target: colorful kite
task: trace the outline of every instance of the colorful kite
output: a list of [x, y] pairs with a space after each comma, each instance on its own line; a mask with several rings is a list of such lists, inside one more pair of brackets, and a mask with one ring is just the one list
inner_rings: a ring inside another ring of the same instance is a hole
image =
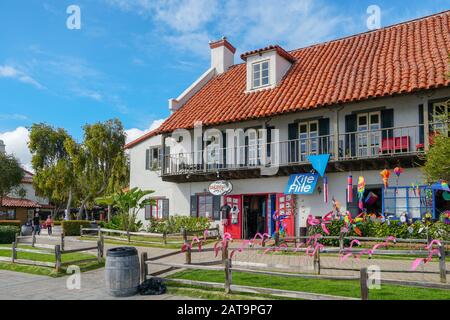
[[384, 169], [384, 170], [380, 172], [380, 177], [381, 175], [384, 186], [386, 192], [387, 187], [388, 189], [389, 183], [390, 171], [386, 169]]
[[365, 189], [365, 179], [363, 176], [359, 176], [358, 181], [357, 189], [358, 193], [359, 203], [359, 209], [361, 209], [361, 211], [364, 207], [363, 204], [363, 200]]
[[399, 184], [398, 181], [399, 183], [399, 179], [400, 175], [404, 172], [404, 169], [400, 167], [396, 167], [395, 169], [394, 167], [394, 172], [396, 176], [396, 184], [397, 188]]
[[353, 201], [353, 182], [352, 175], [349, 175], [347, 181], [347, 203], [352, 203]]

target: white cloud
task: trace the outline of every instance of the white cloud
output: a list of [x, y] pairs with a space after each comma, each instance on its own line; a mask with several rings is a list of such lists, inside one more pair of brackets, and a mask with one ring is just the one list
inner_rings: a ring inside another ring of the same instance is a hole
[[162, 125], [162, 123], [167, 119], [157, 119], [159, 120], [154, 120], [150, 125], [148, 129], [144, 130], [142, 130], [135, 128], [125, 130], [125, 132], [127, 136], [126, 143], [132, 142], [133, 141], [147, 133], [156, 129]]
[[209, 0], [105, 0], [111, 5], [127, 12], [132, 12], [153, 20], [163, 38], [170, 44], [181, 51], [189, 51], [205, 58], [209, 55], [208, 40], [214, 40], [227, 35], [234, 44], [239, 44], [243, 51], [251, 50], [271, 44], [280, 44], [289, 49], [295, 49], [333, 38], [338, 23], [343, 28], [347, 28], [349, 19], [336, 15], [331, 6], [319, 0], [304, 0], [300, 1], [282, 0], [267, 0], [253, 1], [231, 0], [227, 1]]
[[27, 128], [23, 127], [17, 127], [15, 130], [6, 132], [0, 133], [0, 139], [5, 143], [6, 147], [6, 151], [8, 154], [12, 154], [17, 157], [25, 169], [30, 170], [32, 169], [31, 164], [31, 155], [28, 148], [29, 136], [29, 132]]
[[0, 64], [0, 77], [6, 78], [10, 78], [15, 79], [21, 82], [33, 85], [34, 86], [39, 89], [45, 89], [45, 87], [24, 72], [17, 69], [9, 65], [5, 65], [1, 66]]

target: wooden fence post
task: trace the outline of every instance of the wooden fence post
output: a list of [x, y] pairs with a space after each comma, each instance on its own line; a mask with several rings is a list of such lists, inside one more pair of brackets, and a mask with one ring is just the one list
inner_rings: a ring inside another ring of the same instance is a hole
[[15, 263], [15, 261], [17, 258], [17, 253], [16, 249], [17, 247], [17, 243], [16, 241], [12, 243], [12, 263]]
[[104, 255], [104, 238], [102, 234], [100, 236], [101, 252], [101, 256], [103, 259]]
[[222, 260], [225, 264], [228, 259], [228, 240], [225, 245], [222, 249]]
[[360, 284], [361, 296], [361, 300], [369, 300], [369, 291], [367, 283], [368, 277], [368, 272], [367, 268], [361, 268], [360, 273]]
[[64, 243], [65, 239], [64, 232], [62, 232], [61, 235], [61, 242], [60, 240], [61, 251], [64, 251]]
[[36, 242], [36, 236], [34, 232], [33, 231], [32, 240], [32, 247], [34, 247]]
[[163, 233], [163, 244], [166, 245], [167, 245], [167, 234], [165, 230]]
[[321, 250], [317, 249], [314, 254], [314, 270], [316, 274], [320, 275], [320, 251]]
[[96, 227], [98, 228], [97, 234], [99, 239], [101, 235], [101, 226]]
[[129, 244], [131, 241], [131, 237], [130, 232], [131, 231], [127, 230], [127, 239]]
[[141, 255], [141, 282], [143, 282], [146, 280], [148, 273], [148, 266], [145, 262], [148, 260], [148, 256], [147, 252], [142, 252]]
[[225, 262], [225, 292], [226, 294], [230, 294], [231, 293], [232, 275], [232, 269], [231, 271], [232, 264], [231, 259], [227, 259]]
[[83, 227], [84, 226], [80, 225], [80, 238], [82, 238], [83, 234]]
[[183, 228], [182, 231], [183, 238], [183, 242], [187, 244], [188, 240], [187, 239], [187, 230]]
[[102, 261], [102, 255], [103, 257], [102, 250], [103, 252], [102, 248], [102, 244], [100, 238], [97, 242], [97, 255], [98, 263], [101, 263]]
[[55, 245], [55, 261], [56, 259], [55, 268], [58, 273], [61, 269], [61, 249], [60, 245]]
[[275, 240], [275, 246], [278, 247], [280, 243], [280, 237], [279, 232], [275, 232], [274, 238]]
[[188, 244], [188, 246], [186, 246], [186, 264], [191, 264], [191, 248]]
[[344, 249], [344, 233], [341, 232], [340, 234], [339, 241], [339, 249], [342, 250]]
[[440, 252], [439, 263], [440, 279], [441, 283], [447, 283], [446, 272], [445, 246], [440, 244], [439, 249]]

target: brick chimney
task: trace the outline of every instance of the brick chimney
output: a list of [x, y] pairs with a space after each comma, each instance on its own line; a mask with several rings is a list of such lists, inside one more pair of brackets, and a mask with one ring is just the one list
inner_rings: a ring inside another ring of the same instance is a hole
[[215, 69], [217, 74], [221, 74], [227, 71], [230, 67], [234, 65], [234, 56], [236, 49], [228, 41], [226, 37], [221, 38], [223, 39], [217, 41], [213, 41], [209, 43], [211, 51], [211, 67]]

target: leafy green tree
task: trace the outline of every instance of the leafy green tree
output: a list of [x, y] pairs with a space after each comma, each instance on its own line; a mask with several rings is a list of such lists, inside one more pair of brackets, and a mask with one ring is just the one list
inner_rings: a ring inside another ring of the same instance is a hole
[[82, 143], [78, 144], [74, 141], [67, 141], [65, 145], [71, 158], [75, 170], [76, 182], [80, 190], [80, 207], [77, 218], [80, 219], [84, 210], [88, 204], [98, 197], [104, 196], [108, 192], [116, 192], [128, 185], [127, 160], [124, 150], [126, 136], [122, 124], [119, 120], [116, 119], [84, 126], [84, 139]]
[[56, 129], [44, 123], [32, 124], [30, 135], [29, 149], [32, 155], [32, 166], [35, 172], [33, 179], [33, 186], [38, 194], [47, 198], [58, 207], [56, 211], [66, 203], [66, 210], [70, 210], [76, 191], [74, 167], [70, 156], [66, 148], [69, 141], [73, 141], [72, 137], [63, 129], [60, 128]]
[[430, 149], [426, 155], [426, 161], [423, 170], [427, 178], [431, 182], [435, 182], [441, 179], [443, 180], [450, 181], [450, 138], [442, 135], [437, 135], [434, 139], [433, 143], [430, 147]]
[[128, 232], [132, 231], [132, 227], [136, 224], [136, 219], [138, 210], [144, 208], [145, 205], [154, 203], [154, 200], [144, 199], [147, 196], [155, 192], [150, 190], [144, 191], [137, 188], [134, 188], [130, 190], [125, 192], [121, 191], [110, 196], [95, 199], [95, 202], [101, 205], [110, 205], [116, 208], [121, 222], [121, 229]]
[[0, 207], [3, 202], [3, 199], [9, 194], [18, 191], [20, 194], [20, 187], [21, 183], [24, 176], [24, 172], [18, 160], [12, 155], [8, 155], [0, 152]]

